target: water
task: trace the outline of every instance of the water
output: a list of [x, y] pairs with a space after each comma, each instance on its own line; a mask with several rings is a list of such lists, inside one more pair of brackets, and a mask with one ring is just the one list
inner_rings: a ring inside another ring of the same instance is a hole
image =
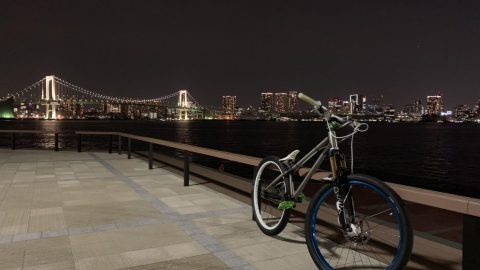
[[[387, 181], [439, 191], [480, 198], [480, 174], [477, 169], [480, 158], [480, 124], [408, 123], [371, 123], [368, 132], [355, 135], [355, 171], [370, 174]], [[176, 121], [169, 122], [151, 121], [51, 121], [15, 120], [13, 121], [0, 121], [0, 129], [37, 129], [60, 132], [60, 148], [75, 148], [76, 144], [73, 133], [77, 130], [102, 131], [119, 131], [169, 140], [253, 156], [262, 157], [269, 155], [283, 156], [297, 148], [304, 154], [326, 136], [325, 126], [324, 122], [282, 122], [260, 121]], [[216, 168], [222, 163], [227, 171], [251, 177], [252, 168], [203, 156], [195, 156], [194, 161]], [[52, 136], [27, 134], [17, 137], [18, 147], [53, 148], [53, 140]], [[85, 137], [83, 141], [86, 149], [105, 149], [107, 137]], [[9, 147], [10, 139], [8, 134], [0, 134], [0, 147]], [[145, 148], [145, 144], [135, 143], [135, 149]], [[345, 144], [344, 152], [349, 153], [349, 145]], [[180, 155], [174, 151], [167, 151], [171, 154]]]

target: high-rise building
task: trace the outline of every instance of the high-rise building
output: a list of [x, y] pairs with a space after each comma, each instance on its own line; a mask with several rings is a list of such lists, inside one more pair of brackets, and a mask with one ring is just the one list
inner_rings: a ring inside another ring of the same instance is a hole
[[359, 113], [364, 111], [366, 103], [366, 98], [364, 95], [360, 94], [353, 94], [349, 96], [350, 106], [350, 114]]
[[458, 105], [458, 106], [454, 108], [454, 117], [458, 120], [464, 121], [474, 116], [473, 115], [471, 108], [467, 105]]
[[280, 113], [286, 113], [288, 108], [288, 97], [287, 93], [275, 93], [275, 112]]
[[297, 113], [298, 111], [298, 92], [296, 91], [289, 91], [288, 94], [288, 112], [291, 113]]
[[415, 112], [415, 104], [408, 104], [404, 105], [403, 109], [403, 113], [410, 115], [414, 114]]
[[234, 119], [235, 114], [236, 100], [237, 97], [235, 96], [223, 96], [223, 108], [225, 116], [228, 119]]
[[423, 113], [423, 108], [422, 103], [420, 99], [416, 99], [418, 100], [415, 100], [414, 107], [414, 113], [418, 115], [424, 114]]
[[264, 92], [262, 93], [261, 94], [261, 107], [260, 105], [261, 110], [269, 112], [272, 112], [274, 108], [274, 97], [273, 93], [269, 92]]
[[426, 114], [431, 115], [440, 115], [443, 110], [443, 99], [441, 95], [442, 94], [438, 94], [434, 96], [427, 96], [427, 103]]
[[334, 98], [328, 101], [328, 109], [334, 113], [341, 112], [343, 107], [343, 100], [337, 97]]

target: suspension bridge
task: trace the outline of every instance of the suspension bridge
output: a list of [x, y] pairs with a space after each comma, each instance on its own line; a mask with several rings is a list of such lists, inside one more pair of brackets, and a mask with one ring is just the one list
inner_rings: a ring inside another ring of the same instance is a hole
[[107, 118], [118, 117], [128, 119], [146, 118], [155, 119], [176, 119], [181, 120], [196, 119], [200, 119], [204, 117], [204, 109], [187, 90], [180, 90], [170, 94], [160, 97], [145, 99], [130, 97], [124, 97], [110, 96], [102, 94], [98, 91], [93, 91], [83, 88], [58, 77], [53, 75], [50, 75], [20, 90], [8, 94], [4, 97], [0, 98], [0, 102], [10, 104], [13, 117], [20, 118], [68, 119]]

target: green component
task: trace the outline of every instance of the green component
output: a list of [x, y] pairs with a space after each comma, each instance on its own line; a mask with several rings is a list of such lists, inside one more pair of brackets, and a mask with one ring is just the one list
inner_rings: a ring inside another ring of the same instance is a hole
[[330, 130], [331, 129], [335, 129], [341, 126], [338, 122], [334, 121], [333, 122], [327, 123], [327, 124]]
[[278, 208], [278, 209], [283, 210], [290, 209], [294, 207], [295, 203], [295, 202], [290, 200], [288, 201], [283, 201], [279, 203]]
[[297, 197], [299, 202], [303, 202], [303, 201], [305, 198], [306, 197], [304, 193], [300, 193]]

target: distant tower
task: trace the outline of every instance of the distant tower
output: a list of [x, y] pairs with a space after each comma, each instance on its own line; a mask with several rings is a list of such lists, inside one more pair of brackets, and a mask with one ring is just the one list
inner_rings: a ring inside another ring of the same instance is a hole
[[441, 94], [437, 94], [436, 96], [427, 96], [427, 109], [426, 114], [431, 115], [440, 115], [443, 110], [443, 99]]
[[49, 75], [51, 76], [46, 76], [45, 81], [45, 86], [43, 90], [42, 88], [42, 98], [45, 103], [45, 119], [56, 119], [56, 106], [58, 105], [57, 98], [56, 84], [56, 80], [54, 75]]
[[285, 113], [287, 112], [288, 104], [288, 97], [287, 93], [275, 93], [275, 112], [280, 113]]
[[226, 119], [234, 119], [235, 113], [236, 101], [237, 97], [235, 96], [223, 96], [223, 105], [224, 113], [226, 117]]
[[296, 91], [289, 91], [288, 94], [288, 112], [293, 113], [297, 113], [298, 111], [298, 92]]
[[261, 110], [269, 112], [272, 112], [274, 108], [274, 97], [273, 93], [269, 92], [264, 92], [262, 93], [261, 94]]
[[179, 119], [182, 120], [188, 120], [188, 109], [190, 106], [188, 99], [188, 94], [187, 90], [180, 90], [179, 93], [178, 101], [179, 113]]

